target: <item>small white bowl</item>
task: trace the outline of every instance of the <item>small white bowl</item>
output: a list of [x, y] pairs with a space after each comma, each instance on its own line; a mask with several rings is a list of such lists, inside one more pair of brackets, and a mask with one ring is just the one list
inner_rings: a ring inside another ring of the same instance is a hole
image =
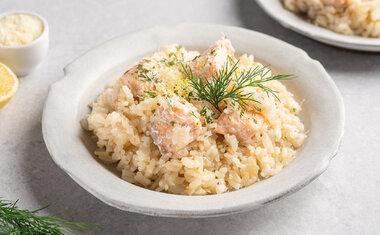
[[46, 57], [48, 53], [49, 41], [49, 28], [46, 19], [39, 15], [33, 12], [27, 11], [13, 11], [11, 12], [7, 12], [0, 14], [0, 19], [8, 15], [15, 14], [26, 14], [34, 16], [40, 19], [43, 24], [44, 29], [40, 36], [36, 39], [29, 43], [23, 45], [17, 46], [6, 46], [0, 45], [0, 62], [5, 64], [18, 76], [24, 76], [28, 74], [34, 70], [42, 61]]
[[[344, 116], [343, 100], [335, 84], [320, 63], [310, 58], [304, 51], [284, 42], [264, 34], [240, 28], [218, 25], [183, 24], [172, 27], [158, 27], [126, 35], [112, 40], [91, 50], [78, 58], [64, 69], [64, 78], [52, 85], [44, 107], [42, 126], [44, 140], [54, 161], [83, 188], [106, 203], [119, 209], [152, 215], [179, 217], [195, 217], [218, 216], [250, 210], [278, 199], [303, 187], [322, 173], [328, 166], [331, 158], [336, 154], [343, 134]], [[301, 118], [309, 132], [307, 140], [297, 152], [296, 158], [277, 175], [239, 190], [218, 195], [188, 196], [157, 192], [134, 185], [121, 179], [119, 173], [115, 173], [97, 160], [93, 153], [96, 145], [88, 132], [81, 129], [80, 120], [89, 112], [88, 103], [92, 102], [102, 91], [104, 87], [110, 80], [120, 77], [129, 66], [160, 49], [163, 44], [177, 43], [190, 50], [205, 50], [224, 34], [230, 38], [238, 54], [249, 53], [263, 63], [268, 64], [278, 72], [297, 75], [295, 79], [284, 82], [298, 101], [306, 100], [302, 106]]]

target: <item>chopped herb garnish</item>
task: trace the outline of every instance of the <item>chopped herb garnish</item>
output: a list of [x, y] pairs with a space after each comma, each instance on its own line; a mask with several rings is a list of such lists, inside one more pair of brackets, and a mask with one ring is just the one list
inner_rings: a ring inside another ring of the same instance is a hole
[[152, 113], [154, 114], [156, 111], [156, 109], [151, 110]]
[[240, 117], [242, 118], [245, 112], [245, 109], [242, 109], [240, 112]]
[[200, 116], [205, 116], [207, 111], [207, 108], [205, 107], [203, 107], [200, 113], [202, 115]]
[[171, 121], [170, 124], [172, 126], [174, 126], [175, 122], [173, 121]]
[[200, 113], [201, 116], [205, 117], [206, 123], [208, 124], [213, 123], [211, 116], [212, 117], [216, 115], [214, 114], [216, 113], [212, 112], [209, 117], [207, 114], [208, 107], [207, 109], [206, 105], [205, 107], [203, 107]]
[[150, 96], [152, 98], [153, 98], [157, 97], [157, 93], [154, 91], [143, 91]]
[[[137, 66], [138, 72], [139, 70], [138, 77], [140, 78], [144, 78], [140, 80], [143, 80], [141, 81], [148, 82], [146, 81], [150, 82], [154, 82], [154, 77], [155, 79], [156, 74], [153, 74], [149, 75], [150, 70], [149, 70], [145, 68], [144, 68], [142, 64], [138, 64]], [[137, 77], [136, 78], [137, 80]]]
[[173, 107], [171, 102], [166, 96], [165, 99], [168, 103], [171, 108], [173, 109]]
[[[169, 61], [169, 60], [165, 58], [159, 61], [163, 63], [164, 63], [169, 66], [177, 65], [179, 63], [183, 61], [183, 59], [181, 60], [178, 59], [176, 54], [174, 52], [170, 52], [168, 56], [171, 61]], [[182, 55], [182, 59], [183, 57], [183, 53], [181, 53]]]
[[137, 69], [140, 70], [144, 70], [144, 69], [142, 65], [143, 64], [138, 64]]
[[190, 114], [196, 118], [198, 119], [198, 118], [193, 111], [190, 111]]

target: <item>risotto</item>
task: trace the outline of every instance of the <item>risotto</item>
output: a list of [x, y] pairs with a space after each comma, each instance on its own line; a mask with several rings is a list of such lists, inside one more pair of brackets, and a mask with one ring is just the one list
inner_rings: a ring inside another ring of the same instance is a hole
[[289, 10], [294, 12], [303, 14], [314, 24], [345, 35], [356, 35], [368, 37], [380, 38], [380, 0], [282, 0], [285, 7]]
[[121, 173], [121, 178], [131, 183], [154, 190], [178, 194], [193, 195], [217, 194], [240, 189], [277, 174], [295, 158], [297, 148], [302, 145], [306, 137], [303, 124], [298, 117], [301, 107], [280, 80], [292, 78], [292, 75], [272, 75], [270, 69], [255, 61], [253, 55], [244, 54], [238, 57], [229, 39], [223, 38], [201, 54], [196, 51], [188, 51], [183, 47], [176, 44], [163, 46], [162, 50], [144, 59], [125, 72], [123, 76], [107, 85], [101, 95], [90, 105], [92, 112], [83, 119], [82, 126], [92, 132], [98, 147], [94, 153], [104, 164], [114, 164]]

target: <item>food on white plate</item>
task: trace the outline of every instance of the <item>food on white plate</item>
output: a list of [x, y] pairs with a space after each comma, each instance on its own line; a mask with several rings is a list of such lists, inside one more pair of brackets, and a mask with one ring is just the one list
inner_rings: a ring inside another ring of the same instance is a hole
[[176, 44], [163, 46], [162, 50], [142, 60], [125, 72], [123, 76], [107, 85], [102, 94], [91, 104], [92, 112], [82, 120], [82, 127], [92, 132], [98, 147], [94, 153], [104, 163], [116, 165], [117, 170], [121, 171], [121, 178], [131, 183], [153, 190], [178, 194], [193, 195], [217, 194], [237, 190], [277, 174], [295, 158], [297, 150], [303, 143], [306, 137], [304, 126], [298, 115], [301, 110], [300, 105], [280, 80], [291, 79], [293, 75], [273, 75], [268, 67], [257, 62], [252, 55], [245, 54], [237, 56], [230, 40], [225, 37], [201, 54], [196, 51], [188, 51], [183, 47]]
[[281, 0], [286, 9], [299, 14], [305, 15], [308, 20], [315, 25], [320, 26], [341, 34], [350, 35], [356, 35], [366, 37], [380, 38], [380, 0]]
[[30, 43], [38, 38], [42, 34], [44, 27], [42, 21], [37, 17], [33, 15], [25, 13], [13, 13], [15, 14], [4, 15], [0, 20], [0, 46], [19, 46]]

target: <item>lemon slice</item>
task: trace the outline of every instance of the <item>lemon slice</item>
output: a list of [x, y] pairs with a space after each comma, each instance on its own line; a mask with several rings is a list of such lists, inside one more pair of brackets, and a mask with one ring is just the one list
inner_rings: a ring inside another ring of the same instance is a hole
[[13, 97], [17, 90], [18, 86], [18, 80], [16, 75], [5, 65], [1, 63], [0, 64], [0, 109], [6, 104], [7, 104], [12, 97]]

